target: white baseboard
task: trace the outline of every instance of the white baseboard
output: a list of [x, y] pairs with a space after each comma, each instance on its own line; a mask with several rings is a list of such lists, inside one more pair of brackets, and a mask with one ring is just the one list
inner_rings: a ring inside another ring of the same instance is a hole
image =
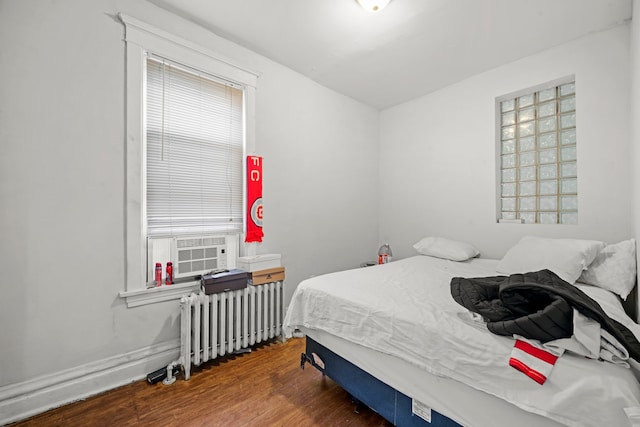
[[93, 362], [74, 368], [43, 376], [20, 383], [0, 387], [0, 425], [11, 423], [84, 398], [145, 378], [147, 374], [167, 365], [179, 357], [179, 340], [176, 339], [120, 355]]

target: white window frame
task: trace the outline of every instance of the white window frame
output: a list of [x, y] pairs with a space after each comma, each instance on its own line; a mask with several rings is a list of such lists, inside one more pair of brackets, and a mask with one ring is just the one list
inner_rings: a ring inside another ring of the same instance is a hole
[[[577, 194], [563, 193], [560, 188], [562, 181], [560, 170], [561, 165], [568, 163], [577, 163], [577, 157], [573, 160], [562, 160], [561, 152], [564, 156], [562, 140], [558, 134], [555, 147], [557, 152], [556, 161], [547, 164], [539, 163], [543, 160], [538, 159], [539, 151], [550, 151], [546, 149], [541, 150], [538, 144], [539, 121], [537, 109], [537, 93], [543, 91], [576, 82], [575, 75], [571, 75], [501, 96], [495, 99], [496, 159], [496, 214], [498, 223], [510, 223], [525, 224], [523, 219], [502, 219], [502, 212], [503, 187], [502, 165], [503, 160], [502, 119], [502, 102], [521, 98], [535, 93], [534, 107], [536, 108], [535, 119], [528, 123], [533, 123], [535, 129], [533, 135], [536, 141], [533, 153], [536, 153], [536, 159], [533, 165], [536, 169], [536, 174], [535, 183], [535, 196], [521, 196], [528, 198], [536, 197], [536, 206], [535, 210], [536, 216], [535, 222], [526, 222], [526, 224], [552, 224], [548, 222], [538, 222], [537, 213], [545, 213], [538, 204], [545, 194], [558, 198], [556, 208], [557, 220], [556, 224], [560, 225], [565, 224], [559, 219], [563, 212], [578, 216]], [[545, 180], [538, 175], [538, 168], [542, 165], [556, 165], [557, 169], [556, 181], [558, 186], [555, 194], [546, 193], [539, 189], [540, 182]], [[564, 210], [561, 203], [567, 196], [576, 199], [576, 210]], [[521, 182], [516, 175], [515, 183], [516, 189], [516, 196], [505, 196], [515, 198], [515, 204], [520, 203], [519, 198], [521, 197], [517, 189]], [[514, 152], [517, 164], [521, 152], [517, 145]], [[560, 105], [556, 104], [556, 118], [561, 116]], [[560, 118], [556, 124], [556, 132], [560, 133]], [[577, 124], [574, 128], [567, 128], [573, 131], [574, 138], [577, 131]], [[574, 139], [567, 148], [575, 147], [576, 143]], [[514, 169], [519, 170], [523, 166], [516, 164]], [[519, 144], [519, 136], [516, 134], [515, 143]], [[542, 131], [544, 135], [552, 132]], [[569, 181], [572, 178], [564, 178]], [[520, 210], [516, 206], [516, 212]], [[558, 97], [555, 101], [559, 103]], [[576, 110], [572, 110], [574, 115]], [[517, 122], [514, 126], [518, 127]], [[574, 91], [574, 97], [577, 98]], [[555, 211], [547, 211], [550, 213]]]
[[125, 290], [120, 292], [120, 296], [126, 299], [127, 306], [131, 307], [179, 298], [200, 287], [199, 282], [195, 282], [150, 288], [146, 288], [146, 275], [147, 249], [144, 210], [145, 197], [144, 190], [144, 160], [146, 152], [144, 130], [144, 98], [146, 79], [145, 71], [147, 51], [154, 54], [239, 84], [244, 87], [245, 117], [245, 152], [253, 152], [255, 147], [255, 90], [257, 83], [258, 74], [235, 64], [229, 60], [196, 44], [124, 14], [118, 15], [125, 28], [126, 60], [126, 151], [125, 260]]

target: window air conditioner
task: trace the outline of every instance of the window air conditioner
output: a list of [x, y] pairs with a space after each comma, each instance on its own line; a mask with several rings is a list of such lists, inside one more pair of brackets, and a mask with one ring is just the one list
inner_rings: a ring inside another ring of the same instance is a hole
[[167, 261], [173, 261], [173, 275], [174, 279], [198, 276], [216, 270], [235, 268], [238, 249], [238, 235], [208, 235], [206, 236], [196, 236], [149, 239], [149, 257], [148, 282], [154, 281], [153, 269], [156, 263], [161, 263], [163, 267], [163, 280]]

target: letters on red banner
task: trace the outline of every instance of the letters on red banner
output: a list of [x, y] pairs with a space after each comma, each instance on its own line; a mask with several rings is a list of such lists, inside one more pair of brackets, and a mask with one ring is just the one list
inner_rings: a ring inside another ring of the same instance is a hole
[[258, 156], [247, 156], [247, 226], [245, 242], [261, 242], [264, 235], [262, 228], [262, 218], [263, 214], [262, 199], [262, 157]]

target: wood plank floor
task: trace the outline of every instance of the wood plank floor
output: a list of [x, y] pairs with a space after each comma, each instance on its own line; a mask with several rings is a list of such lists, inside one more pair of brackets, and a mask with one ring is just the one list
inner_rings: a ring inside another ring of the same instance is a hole
[[191, 380], [186, 381], [181, 377], [172, 385], [166, 386], [161, 383], [151, 385], [142, 380], [99, 395], [52, 410], [11, 426], [137, 426], [142, 425], [165, 426], [330, 426], [392, 426], [386, 420], [368, 408], [357, 408], [346, 392], [331, 380], [309, 365], [303, 370], [299, 369], [300, 355], [304, 350], [304, 339], [294, 338], [285, 343], [275, 342], [255, 348], [249, 353], [211, 362], [193, 370]]

